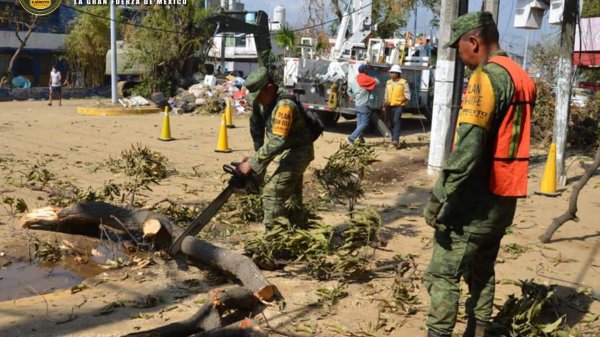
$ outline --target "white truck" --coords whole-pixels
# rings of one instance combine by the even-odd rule
[[[369,39],[374,27],[371,21],[371,2],[367,0],[353,0],[348,6],[338,29],[336,41],[328,59],[316,59],[312,39],[302,38],[300,46],[301,58],[285,58],[283,86],[301,93],[300,98],[305,108],[316,111],[326,126],[334,126],[342,115],[346,120],[355,118],[354,104],[346,93],[347,86],[355,80],[360,64],[369,64],[367,73],[376,78],[383,84],[377,88],[372,96],[371,108],[378,113],[384,104],[385,83],[389,78],[388,72],[393,64],[401,64],[403,72],[402,76],[406,78],[411,88],[412,98],[406,109],[422,113],[425,117],[430,118],[433,82],[433,72],[429,64],[429,56],[406,56],[417,54],[424,55],[424,47],[409,46],[406,39]],[[375,126],[384,137],[390,132],[374,113]]]

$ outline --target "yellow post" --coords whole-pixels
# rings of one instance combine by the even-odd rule
[[[227,128],[235,128],[235,125],[233,124],[232,117],[232,103],[230,98],[227,98],[226,101],[226,105],[225,114],[226,124]]]
[[[228,153],[233,151],[228,147],[227,133],[226,118],[225,114],[221,114],[221,123],[218,138],[217,147],[214,152]]]
[[[171,137],[170,124],[168,109],[168,105],[166,106],[165,107],[165,111],[164,111],[162,128],[161,133],[159,140],[164,141],[170,141],[175,139]]]
[[[540,192],[538,194],[549,196],[554,196],[558,195],[556,188],[556,146],[553,142],[550,147],[546,163],[542,177],[541,182]]]

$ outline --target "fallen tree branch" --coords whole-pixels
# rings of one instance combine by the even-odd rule
[[[234,275],[246,288],[250,289],[259,300],[266,301],[271,301],[278,292],[275,286],[270,283],[265,279],[260,270],[250,258],[224,248],[218,247],[206,241],[189,236],[183,240],[181,247],[181,251],[185,254],[200,262]]]
[[[191,337],[266,337],[269,335],[259,327],[253,320],[247,318],[243,320],[232,324],[222,328],[209,331],[192,335]]]
[[[598,147],[592,165],[587,168],[585,172],[579,180],[573,187],[569,201],[569,206],[566,212],[560,216],[553,219],[553,221],[543,234],[539,238],[542,243],[547,243],[551,240],[554,233],[565,223],[572,220],[574,221],[578,221],[577,212],[577,206],[579,194],[582,189],[600,166],[600,147]]]
[[[172,337],[187,336],[202,331],[210,331],[216,329],[221,328],[221,315],[226,311],[235,309],[251,311],[261,304],[251,291],[246,288],[239,286],[231,286],[231,287],[216,289],[209,291],[207,300],[194,315],[187,319],[179,322],[175,322],[168,325],[145,331],[129,334],[123,337]]]
[[[174,226],[170,219],[162,214],[143,209],[127,209],[103,202],[90,202],[86,203],[77,203],[65,208],[51,206],[32,210],[21,217],[19,223],[22,228],[48,230],[77,234],[98,235],[100,224],[114,229],[115,231],[141,235],[146,239],[153,239],[157,248],[167,248],[172,239]]]

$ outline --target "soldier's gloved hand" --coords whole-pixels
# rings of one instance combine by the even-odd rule
[[[443,205],[434,195],[432,195],[426,205],[424,211],[423,215],[427,224],[432,227],[438,229],[441,225],[437,223],[437,219]]]

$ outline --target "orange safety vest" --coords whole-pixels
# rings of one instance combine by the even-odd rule
[[[517,197],[525,197],[527,193],[527,187],[530,141],[530,129],[531,115],[536,99],[536,88],[534,82],[522,68],[508,57],[504,56],[494,56],[487,62],[497,64],[505,69],[512,79],[514,86],[514,94],[506,114],[500,124],[494,146],[494,153],[489,184],[492,193],[500,196]]]

